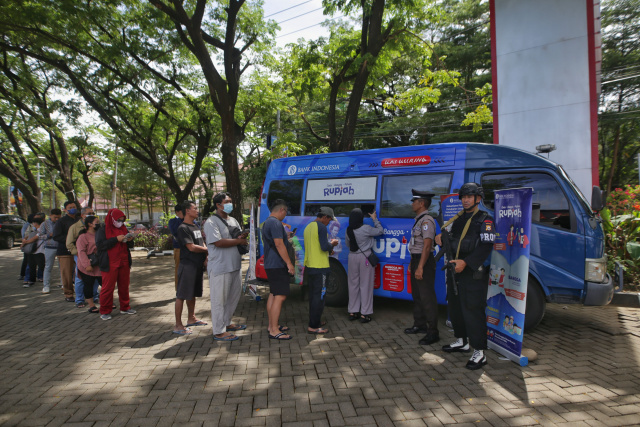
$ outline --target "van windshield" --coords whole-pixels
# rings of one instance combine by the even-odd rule
[[[592,216],[595,215],[591,208],[590,204],[586,198],[574,182],[562,167],[562,166],[558,165],[558,169],[561,175],[570,185],[575,194],[587,213]]]

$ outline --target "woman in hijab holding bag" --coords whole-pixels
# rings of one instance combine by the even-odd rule
[[[106,216],[104,226],[96,232],[96,246],[98,251],[99,265],[102,276],[102,288],[100,294],[100,312],[102,320],[110,320],[113,303],[113,293],[117,282],[120,310],[121,314],[136,314],[135,310],[131,309],[129,297],[130,270],[132,262],[129,248],[133,248],[133,235],[129,234],[124,222],[126,218],[125,214],[117,209],[111,209]]]
[[[375,236],[383,234],[383,228],[376,216],[375,211],[369,214],[375,227],[363,224],[363,213],[361,209],[356,208],[351,211],[349,218],[349,224],[346,234],[346,244],[350,249],[348,260],[349,301],[348,308],[350,321],[358,319],[363,323],[370,322],[373,311],[373,295],[375,271],[375,266],[371,265],[368,258],[372,251]]]

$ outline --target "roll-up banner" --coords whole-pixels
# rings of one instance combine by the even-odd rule
[[[532,205],[532,188],[495,190],[495,220],[496,238],[491,258],[490,283],[488,288],[486,316],[487,321],[488,347],[524,367],[529,363],[527,357],[521,355],[525,314],[530,252],[530,245]]]
[[[257,293],[256,283],[257,284],[255,271],[256,267],[256,232],[254,212],[254,207],[252,203],[251,209],[250,220],[249,249],[249,266],[245,276],[244,287],[244,291],[248,293],[251,297],[257,301],[260,301],[261,297]]]

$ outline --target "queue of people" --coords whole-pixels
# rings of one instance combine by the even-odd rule
[[[91,207],[85,207],[79,213],[75,202],[67,201],[64,205],[64,213],[59,209],[51,209],[49,218],[45,220],[45,213],[38,213],[30,216],[21,247],[27,261],[28,270],[21,270],[21,276],[25,276],[24,287],[31,287],[36,281],[36,270],[43,270],[43,294],[51,293],[52,274],[55,258],[59,258],[60,286],[63,290],[65,301],[75,303],[77,308],[88,308],[89,313],[99,313],[102,320],[110,320],[112,310],[117,307],[113,304],[113,293],[117,283],[121,314],[136,314],[129,304],[129,280],[131,264],[130,249],[133,245],[133,234],[129,233],[124,224],[126,217],[119,209],[111,209],[108,213],[103,228]]]
[[[61,282],[66,300],[81,308],[89,305],[89,313],[100,313],[102,320],[111,320],[114,291],[117,287],[121,314],[136,314],[130,305],[129,286],[133,237],[124,224],[127,216],[118,209],[110,209],[102,227],[92,208],[83,208],[79,215],[75,202],[65,202],[65,215],[58,209],[52,210],[47,221],[42,214],[32,215],[21,246],[26,254],[21,275],[26,276],[26,264],[30,270],[24,286],[35,284],[37,269],[44,270],[43,293],[49,293],[54,250],[60,264]],[[195,202],[187,201],[176,206],[176,217],[169,222],[174,237],[175,283],[176,293],[174,334],[190,336],[193,327],[206,326],[206,322],[195,317],[196,298],[203,296],[203,275],[206,268],[209,279],[213,340],[226,342],[240,339],[236,332],[246,329],[246,325],[231,323],[241,295],[241,258],[247,245],[247,234],[230,214],[233,208],[230,193],[220,192],[213,197],[214,214],[206,220],[202,229],[196,219],[200,216]],[[456,341],[441,348],[450,353],[474,351],[465,367],[474,370],[486,365],[487,331],[485,316],[488,270],[484,265],[492,250],[495,230],[492,218],[477,207],[484,196],[483,189],[474,183],[466,183],[458,193],[464,209],[441,227],[450,230],[455,256],[448,260],[455,267],[447,270],[447,294],[449,313]],[[403,330],[407,334],[426,334],[417,342],[422,345],[432,345],[440,340],[438,325],[438,307],[435,290],[435,273],[434,244],[442,245],[441,234],[436,235],[435,221],[428,213],[434,193],[413,189],[411,203],[415,218],[408,247],[411,258],[409,268],[414,303],[413,325]],[[290,291],[290,279],[295,273],[290,240],[295,232],[288,232],[283,222],[288,212],[287,202],[278,199],[270,207],[270,214],[261,227],[264,250],[264,265],[269,285],[267,307],[269,339],[290,341],[289,326],[279,324],[282,307]],[[347,313],[349,319],[367,323],[372,320],[375,267],[378,259],[373,251],[374,238],[384,232],[375,212],[368,213],[374,225],[365,224],[362,209],[352,209],[347,230],[349,303]],[[325,334],[329,332],[322,319],[327,282],[331,273],[329,258],[340,240],[331,238],[326,226],[335,220],[334,210],[323,205],[304,231],[304,266],[309,295],[309,318],[307,334]],[[183,324],[182,317],[185,302],[187,306],[187,320]]]

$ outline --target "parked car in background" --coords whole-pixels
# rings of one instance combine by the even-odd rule
[[[135,234],[137,234],[143,231],[145,231],[149,229],[149,224],[144,222],[137,222],[131,226],[130,231]]]
[[[21,242],[22,238],[21,234],[21,230],[26,221],[16,215],[4,214],[0,214],[0,247],[3,249],[10,249],[13,247],[15,242]]]

